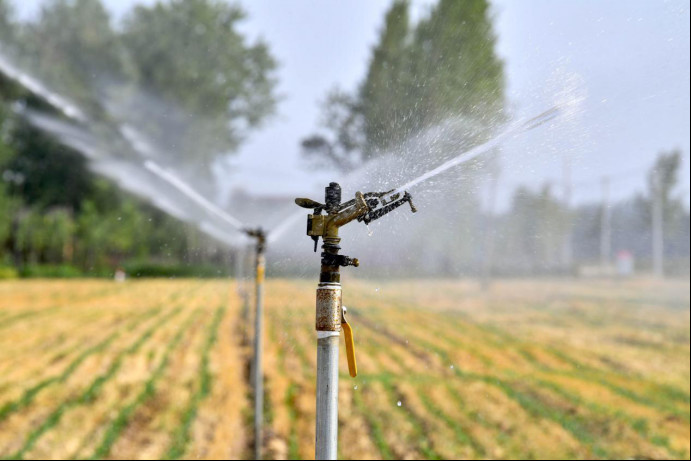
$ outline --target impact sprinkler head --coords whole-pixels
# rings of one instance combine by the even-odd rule
[[[295,199],[296,204],[301,207],[314,210],[313,214],[308,215],[307,233],[314,241],[314,251],[317,251],[319,237],[326,238],[338,238],[338,228],[356,219],[367,224],[385,215],[404,204],[408,202],[414,214],[417,210],[412,202],[412,197],[407,191],[399,192],[392,190],[385,192],[369,192],[364,194],[356,191],[355,198],[341,204],[341,186],[333,181],[325,190],[325,204],[306,198],[299,198]],[[332,261],[327,257],[329,265],[352,265],[357,267],[359,263],[357,259],[338,256],[346,260]],[[321,214],[326,211],[326,215]]]
[[[332,238],[338,238],[338,229],[348,223],[358,218],[368,212],[369,208],[361,192],[356,192],[354,200],[341,204],[341,188],[339,184],[332,182],[325,189],[325,205],[313,200],[305,198],[299,198],[295,199],[296,204],[304,208],[313,209],[315,213],[308,215],[307,233],[314,241],[314,251],[317,251],[319,236],[325,239]],[[356,265],[354,264],[340,264],[343,265]],[[325,211],[326,215],[321,214]]]
[[[244,233],[248,236],[252,238],[256,239],[258,248],[260,252],[264,250],[266,245],[267,235],[266,231],[260,227],[255,228],[247,228],[243,229]]]

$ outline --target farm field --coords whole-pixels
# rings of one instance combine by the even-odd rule
[[[571,458],[689,458],[690,328],[688,281],[576,281],[572,280],[498,281],[485,293],[474,282],[415,280],[381,282],[345,279],[344,299],[355,334],[360,377],[351,379],[342,353],[340,392],[340,457],[344,459]],[[251,336],[234,283],[222,280],[86,281],[12,281],[0,283],[0,459],[178,459],[251,458],[251,390],[247,383]],[[308,459],[313,457],[316,348],[314,326],[314,281],[269,279],[266,289],[266,427],[265,452],[268,459]]]

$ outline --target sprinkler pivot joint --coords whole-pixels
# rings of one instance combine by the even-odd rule
[[[258,251],[263,252],[266,246],[267,234],[263,228],[259,227],[257,228],[248,228],[244,229],[245,234],[249,237],[256,239]]]

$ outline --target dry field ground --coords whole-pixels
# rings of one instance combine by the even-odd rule
[[[472,282],[418,280],[378,282],[348,280],[343,294],[355,332],[360,376],[351,380],[343,356],[340,396],[340,458],[689,458],[690,317],[688,281],[504,281],[483,292]],[[126,459],[245,458],[251,457],[251,392],[247,384],[248,338],[241,302],[232,283],[226,281],[169,280],[117,283],[106,281],[13,281],[0,283],[0,458]],[[266,457],[304,459],[313,457],[315,369],[314,282],[270,279],[266,290]]]

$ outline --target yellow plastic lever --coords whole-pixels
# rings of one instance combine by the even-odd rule
[[[355,356],[354,345],[354,341],[353,332],[351,327],[347,321],[345,317],[345,311],[342,316],[342,327],[344,334],[345,343],[346,347],[346,352],[350,376],[354,378],[357,377],[357,365]]]

